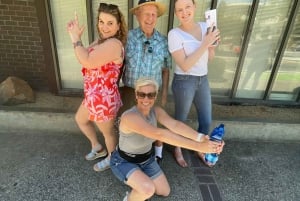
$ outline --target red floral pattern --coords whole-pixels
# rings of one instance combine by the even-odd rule
[[[89,110],[89,120],[93,121],[102,122],[108,121],[116,117],[118,111],[122,105],[120,94],[118,90],[118,86],[117,84],[118,78],[122,64],[115,64],[114,62],[110,62],[100,67],[90,69],[82,67],[82,73],[84,77],[84,99],[82,104]]]

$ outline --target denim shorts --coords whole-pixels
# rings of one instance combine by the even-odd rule
[[[142,163],[133,163],[129,162],[121,157],[119,154],[119,152],[115,150],[111,155],[110,166],[113,173],[118,179],[126,184],[127,181],[130,176],[133,172],[137,170],[141,170],[143,172],[149,177],[152,179],[154,179],[161,175],[163,173],[160,167],[156,161],[154,155],[149,158],[149,159]]]

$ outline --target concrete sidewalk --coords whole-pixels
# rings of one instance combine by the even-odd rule
[[[53,133],[45,130],[44,132],[4,132],[0,131],[0,151],[1,155],[0,166],[1,170],[0,179],[0,200],[7,201],[51,201],[55,200],[64,201],[69,201],[73,200],[78,201],[121,201],[125,195],[126,191],[131,190],[127,186],[117,180],[110,170],[98,173],[93,170],[93,165],[100,160],[92,161],[85,161],[84,156],[90,149],[89,144],[85,137],[78,132],[77,133],[57,132]],[[166,150],[164,156],[162,167],[166,173],[172,188],[172,192],[170,196],[164,200],[168,201],[183,200],[203,200],[198,186],[198,182],[193,173],[191,168],[179,168],[175,163],[169,152]],[[151,201],[158,201],[163,198],[155,196]]]
[[[0,151],[2,159],[0,163],[0,200],[108,200],[122,200],[128,187],[117,181],[110,171],[97,173],[92,170],[93,162],[84,161],[83,155],[90,149],[86,139],[80,132],[74,121],[74,114],[82,98],[73,98],[59,97],[48,94],[42,94],[34,104],[26,104],[13,107],[0,107]],[[212,128],[220,123],[224,123],[226,127],[226,146],[217,165],[211,169],[205,167],[190,150],[183,153],[190,164],[190,168],[181,168],[177,165],[172,156],[172,148],[166,144],[164,151],[164,159],[163,168],[169,180],[172,190],[170,197],[163,199],[157,196],[150,200],[156,200],[219,201],[223,200],[227,201],[260,200],[266,201],[281,200],[297,200],[300,196],[299,190],[300,186],[299,176],[300,162],[300,124],[294,123],[239,121],[228,119],[213,120]],[[196,128],[195,121],[189,120],[188,124]],[[166,111],[172,112],[170,106]]]
[[[57,132],[44,131],[40,132],[29,131],[7,132],[0,131],[0,151],[1,155],[0,166],[1,171],[0,178],[0,201],[51,201],[55,200],[64,201],[121,201],[129,188],[117,180],[110,170],[100,173],[94,172],[92,168],[95,161],[86,161],[83,155],[89,151],[89,145],[85,137],[79,133]],[[297,201],[300,196],[300,179],[299,175],[300,163],[300,143],[247,142],[227,140],[225,148],[216,166],[210,169],[203,166],[193,153],[185,150],[185,155],[191,167],[181,169],[175,162],[171,154],[170,146],[165,146],[162,168],[166,175],[171,186],[171,195],[166,198],[155,196],[150,201],[231,201]]]

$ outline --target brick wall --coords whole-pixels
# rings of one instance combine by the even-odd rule
[[[33,89],[42,90],[48,90],[47,78],[45,71],[45,65],[43,51],[43,46],[42,48],[40,33],[34,0],[0,0],[0,83],[9,76],[16,76],[28,82]]]

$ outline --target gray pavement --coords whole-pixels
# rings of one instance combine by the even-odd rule
[[[116,179],[110,170],[100,173],[94,172],[92,168],[95,161],[85,161],[84,156],[90,149],[87,139],[81,134],[74,121],[74,113],[82,98],[70,98],[58,97],[47,94],[40,94],[37,102],[33,104],[26,104],[13,107],[0,107],[0,152],[1,156],[0,165],[0,200],[7,201],[20,200],[24,201],[39,200],[47,201],[58,200],[66,201],[73,200],[87,200],[114,201],[122,200],[129,188]],[[223,120],[214,120],[213,127],[221,122],[226,125],[226,146],[216,166],[210,169],[206,167],[189,151],[183,151],[190,165],[190,168],[179,168],[172,157],[172,146],[165,145],[163,168],[171,185],[171,193],[169,197],[163,198],[155,196],[151,201],[161,200],[172,201],[184,200],[191,201],[269,201],[277,200],[282,201],[297,201],[300,197],[300,124],[296,123],[290,124],[275,122],[263,122]],[[194,127],[196,123],[191,120],[189,124]]]
[[[254,142],[228,141],[225,150],[222,154],[219,162],[216,167],[211,170],[216,179],[220,190],[226,201],[296,201],[300,199],[300,156],[300,143],[298,142],[291,143],[283,142],[262,142],[264,141]]]
[[[47,201],[60,200],[64,201],[75,200],[97,200],[104,201],[121,200],[129,188],[116,179],[110,170],[100,173],[94,172],[92,168],[95,161],[85,161],[83,156],[89,149],[88,141],[79,133],[37,132],[0,132],[0,151],[1,155],[0,166],[1,171],[0,178],[0,200],[7,201],[41,201]],[[195,165],[189,160],[191,166],[187,168],[181,168],[177,166],[171,155],[171,147],[167,146],[164,152],[165,159],[162,166],[171,185],[172,192],[168,198],[155,197],[150,200],[155,201],[161,200],[170,201],[177,201],[181,200],[194,201],[222,200],[227,201],[298,201],[300,196],[300,156],[300,143],[248,142],[227,140],[225,149],[215,167],[210,170],[202,165]],[[205,186],[216,186],[220,192],[220,198],[211,198],[205,194]],[[187,151],[185,153],[188,159],[194,155]],[[213,196],[218,196],[218,191]],[[214,181],[210,181],[210,176]],[[210,194],[209,189],[206,193]]]
[[[79,133],[71,133],[35,132],[31,132],[0,132],[0,151],[1,155],[0,166],[1,171],[0,178],[0,200],[11,201],[24,200],[28,201],[41,200],[45,201],[62,200],[60,201],[82,200],[115,201],[122,200],[129,188],[115,178],[110,170],[98,173],[92,169],[93,165],[96,161],[85,161],[84,154],[88,152],[90,148],[88,143],[85,137]],[[196,179],[191,169],[187,168],[183,169],[176,166],[170,154],[166,151],[163,164],[163,169],[166,173],[172,187],[172,193],[168,198],[162,199],[167,201],[180,200],[202,200]],[[153,197],[153,201],[163,200],[159,197]]]

